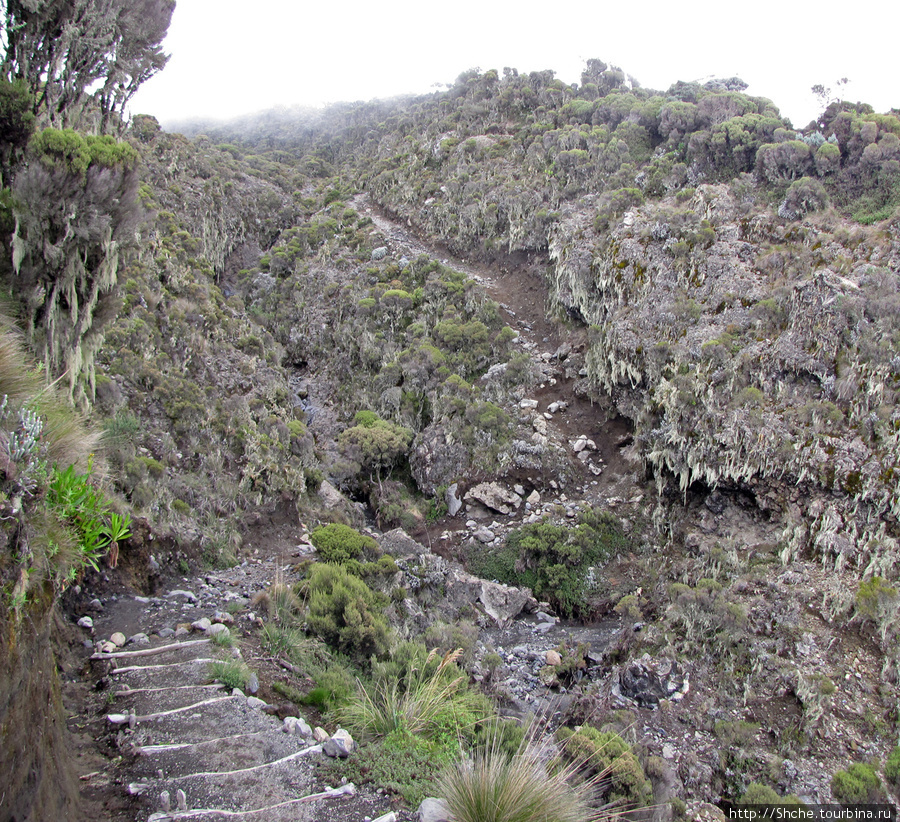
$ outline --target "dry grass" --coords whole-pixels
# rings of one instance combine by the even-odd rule
[[[579,779],[579,762],[563,764],[548,741],[540,741],[530,733],[515,754],[505,753],[496,741],[457,761],[445,772],[440,781],[438,794],[445,799],[452,819],[456,822],[585,822],[611,819],[618,815],[612,810],[591,808],[596,785],[605,775],[586,781]]]

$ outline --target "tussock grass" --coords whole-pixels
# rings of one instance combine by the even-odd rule
[[[515,754],[504,752],[496,741],[479,749],[471,756],[460,758],[444,772],[439,782],[438,795],[443,797],[455,822],[585,822],[612,818],[616,814],[591,808],[595,781],[577,781],[579,766],[577,762],[564,765],[558,761],[548,744],[528,736]]]
[[[356,696],[339,710],[341,722],[354,730],[376,738],[383,738],[396,732],[429,738],[437,733],[457,707],[463,707],[466,700],[466,676],[455,668],[455,663],[462,652],[458,649],[444,655],[436,669],[431,673],[424,673],[429,661],[435,658],[436,652],[431,650],[422,668],[410,670],[404,682],[392,677],[385,678],[368,688],[358,681]]]

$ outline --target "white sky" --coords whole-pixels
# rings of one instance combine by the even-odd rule
[[[826,0],[813,3],[794,0],[737,1],[677,0],[571,0],[567,2],[455,0],[426,3],[421,0],[337,0],[178,0],[164,50],[172,56],[163,72],[144,84],[132,102],[131,113],[150,113],[164,124],[195,116],[225,118],[278,106],[309,105],[433,91],[435,84],[449,84],[466,69],[515,67],[521,72],[551,69],[565,82],[578,82],[586,59],[596,57],[619,66],[646,87],[664,90],[674,82],[737,75],[750,85],[748,93],[771,98],[797,128],[806,125],[819,111],[809,87],[818,83],[834,88],[839,77],[850,78],[842,98],[871,103],[878,112],[900,106],[900,86],[896,69],[900,2],[884,0],[855,5]]]

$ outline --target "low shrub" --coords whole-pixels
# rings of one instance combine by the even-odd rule
[[[873,803],[882,798],[881,783],[872,766],[864,763],[854,763],[848,769],[838,771],[832,776],[831,788],[834,798],[843,805]]]
[[[367,551],[372,551],[377,548],[377,544],[373,538],[362,534],[349,526],[337,523],[332,523],[327,525],[317,527],[310,534],[311,541],[318,553],[319,557],[323,562],[336,563],[344,563],[352,559],[357,559]]]
[[[900,745],[892,750],[887,759],[884,768],[884,773],[885,777],[895,790],[900,790]]]
[[[346,654],[358,664],[368,665],[371,657],[384,658],[390,646],[390,628],[383,611],[389,601],[387,597],[371,590],[362,579],[349,573],[339,565],[328,563],[317,563],[313,567],[304,587],[307,595],[307,623],[309,630],[337,650]]]
[[[592,776],[603,776],[601,787],[605,800],[627,810],[645,807],[652,801],[652,788],[640,763],[628,744],[617,733],[600,731],[590,726],[583,726],[576,731],[564,727],[557,732],[557,738],[565,744],[566,757]]]

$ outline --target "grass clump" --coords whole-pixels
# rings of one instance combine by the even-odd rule
[[[231,659],[227,660],[215,661],[209,664],[209,675],[212,680],[222,683],[228,690],[244,689],[251,675],[251,671],[241,659]]]
[[[554,758],[546,743],[539,742],[533,738],[526,738],[516,753],[510,754],[497,744],[490,744],[475,751],[472,756],[459,758],[445,770],[440,779],[438,792],[445,800],[452,818],[458,822],[577,822],[605,818],[608,814],[591,808],[594,782],[577,779],[579,763],[564,764]]]
[[[423,646],[404,642],[394,656],[409,655],[406,670],[401,674],[391,664],[383,664],[374,673],[372,686],[358,684],[357,693],[339,712],[340,720],[352,730],[370,737],[385,738],[392,734],[407,734],[435,742],[445,742],[455,747],[463,737],[473,737],[476,724],[490,715],[490,709],[476,694],[468,689],[466,676],[455,664],[460,654],[459,650],[447,653],[441,658],[434,649],[422,659]]]

